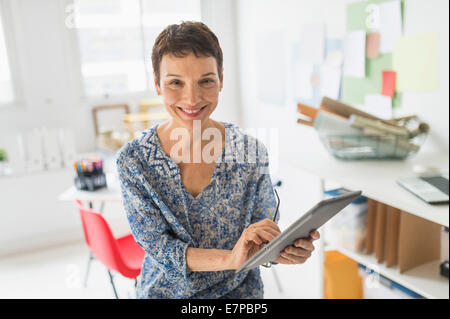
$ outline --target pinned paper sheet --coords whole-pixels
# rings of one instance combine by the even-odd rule
[[[339,99],[339,95],[341,83],[341,69],[339,68],[331,67],[327,65],[322,65],[320,72],[321,83],[320,84],[320,93],[322,97],[325,96],[335,100]]]
[[[380,22],[379,20],[380,46],[380,53],[389,53],[393,51],[394,41],[398,38],[402,36],[402,24],[401,1],[399,0],[395,0],[384,2],[379,4],[379,14]]]
[[[365,59],[366,37],[366,32],[362,30],[358,31],[348,32],[345,37],[344,42],[344,76],[348,77],[365,78]]]
[[[301,44],[302,48],[300,52],[300,59],[302,63],[320,64],[324,61],[325,47],[325,24],[321,23],[317,23],[313,24],[302,25],[301,36]]]
[[[382,74],[382,95],[392,98],[394,97],[396,84],[396,72],[392,71],[383,71]]]
[[[311,77],[311,83],[312,87],[316,88],[319,87],[320,87],[321,81],[320,73],[314,72]]]
[[[392,98],[378,94],[367,94],[365,97],[365,103],[363,107],[363,111],[364,111],[380,118],[385,119],[392,119]]]
[[[371,59],[379,57],[380,53],[380,34],[377,32],[371,32],[367,34],[366,45],[366,56]]]
[[[43,150],[44,165],[45,165],[47,169],[62,168],[62,160],[60,152],[57,130],[53,129],[48,129],[44,127],[41,131],[42,142]]]
[[[311,80],[313,73],[313,64],[301,63],[298,60],[295,64],[294,74],[294,78],[295,88],[294,87],[296,97],[302,99],[311,99],[313,95],[313,89],[312,85]]]
[[[71,128],[62,128],[58,130],[58,138],[61,151],[63,166],[66,167],[71,167],[71,166],[77,155],[75,143],[75,139],[73,131]]]
[[[342,65],[343,61],[343,51],[341,50],[333,50],[327,54],[326,60],[326,64],[332,67],[339,67]]]
[[[439,45],[439,37],[437,33],[426,34],[404,37],[397,39],[394,44],[394,48],[392,60],[393,68],[397,73],[397,79],[396,88],[398,92],[419,91],[429,91],[438,89],[439,85],[439,57],[438,53]]]
[[[284,56],[285,45],[283,33],[280,31],[274,30],[270,30],[257,35],[256,41],[257,76],[258,99],[260,103],[274,105],[283,106],[285,103],[285,79]],[[272,45],[267,45],[269,43]]]
[[[25,138],[26,142],[25,141],[27,152],[27,164],[26,162],[27,171],[32,172],[36,171],[40,171],[44,169],[44,162],[43,155],[42,140],[41,131],[38,129],[34,129],[27,133]]]

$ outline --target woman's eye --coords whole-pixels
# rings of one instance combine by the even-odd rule
[[[172,85],[179,85],[182,83],[178,80],[174,80],[169,83]]]
[[[216,82],[212,79],[206,79],[202,80],[202,83],[207,85],[211,85],[215,83]]]

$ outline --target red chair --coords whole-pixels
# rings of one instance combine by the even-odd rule
[[[85,279],[86,284],[89,267],[91,261],[94,257],[100,261],[106,266],[112,287],[116,298],[118,298],[111,271],[119,272],[122,276],[135,280],[140,273],[144,258],[145,252],[136,242],[131,234],[115,239],[109,226],[101,214],[93,210],[84,207],[80,200],[75,199],[74,202],[79,209],[86,242],[90,249],[90,254],[87,272]]]

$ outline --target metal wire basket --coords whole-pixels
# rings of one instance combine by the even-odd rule
[[[405,159],[410,157],[417,153],[424,142],[427,136],[426,132],[409,139],[404,137],[392,135],[381,136],[379,135],[319,135],[322,142],[330,154],[336,158],[342,160],[398,159]]]

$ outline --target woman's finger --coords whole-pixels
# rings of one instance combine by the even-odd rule
[[[245,239],[247,243],[249,242],[253,242],[258,245],[261,245],[263,242],[260,237],[256,234],[255,230],[251,229],[246,229],[244,232]]]
[[[281,251],[280,256],[294,263],[295,264],[300,264],[305,262],[308,258],[309,257],[301,257],[290,254],[283,252],[282,253]]]
[[[252,228],[245,231],[245,237],[247,241],[253,241],[255,244],[260,245],[265,242],[269,242],[274,239],[276,235],[272,233],[261,228]]]
[[[280,232],[270,227],[263,227],[260,229],[262,229],[267,232],[271,234],[275,237],[279,235],[280,233]]]
[[[292,255],[300,257],[304,257],[308,258],[311,256],[312,252],[308,250],[306,250],[302,248],[298,248],[294,246],[288,246],[282,251],[290,255]]]
[[[300,248],[302,248],[309,251],[314,251],[314,245],[312,244],[312,240],[304,239],[298,239],[294,242],[294,246]]]
[[[263,242],[269,242],[273,240],[276,236],[275,234],[271,233],[271,232],[261,228],[256,228],[258,229],[255,229],[256,234],[262,239],[263,239]]]
[[[296,263],[292,261],[281,256],[279,257],[274,261],[281,264],[285,264],[292,265]]]
[[[271,228],[279,232],[281,232],[281,231],[277,223],[267,218],[251,225],[258,226],[266,226]]]
[[[317,230],[313,230],[310,234],[310,236],[312,240],[316,240],[320,239],[320,234]]]

